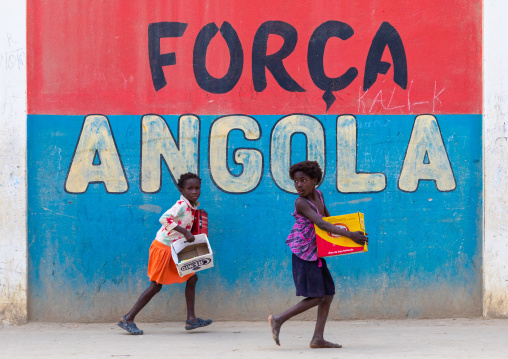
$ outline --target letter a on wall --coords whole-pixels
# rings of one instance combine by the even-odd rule
[[[85,119],[68,173],[65,183],[65,190],[70,193],[85,193],[90,183],[103,183],[108,193],[125,193],[129,188],[125,173],[107,117],[99,115],[89,115]]]
[[[438,124],[436,118],[431,115],[421,115],[416,118],[399,179],[399,187],[402,191],[409,192],[417,191],[419,180],[431,180],[435,181],[437,189],[442,192],[453,191],[456,187],[456,182]]]

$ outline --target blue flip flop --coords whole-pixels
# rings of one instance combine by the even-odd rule
[[[118,321],[117,324],[118,326],[133,335],[142,335],[143,333],[143,331],[138,328],[137,327],[135,323],[127,323],[126,316],[123,316],[121,321]]]
[[[194,321],[186,320],[186,324],[189,324],[184,328],[187,330],[191,330],[196,329],[202,327],[208,326],[208,325],[212,324],[212,320],[210,319],[208,319],[204,320],[200,318],[196,318],[196,320]]]

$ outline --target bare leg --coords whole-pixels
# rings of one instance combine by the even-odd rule
[[[150,285],[140,296],[138,300],[132,308],[125,317],[128,323],[132,323],[135,317],[148,303],[162,288],[162,284],[158,284],[153,280]],[[123,318],[121,320],[123,323]]]
[[[198,276],[195,274],[187,280],[185,292],[186,301],[187,309],[187,317],[185,329],[187,330],[191,330],[207,326],[213,323],[211,319],[203,319],[195,317],[195,292],[196,284],[198,280]]]
[[[284,312],[278,315],[270,315],[268,319],[272,332],[272,336],[277,345],[280,345],[279,336],[280,328],[284,322],[297,315],[304,312],[309,309],[317,305],[321,304],[324,298],[320,297],[315,298],[306,298],[301,301],[297,304]]]
[[[333,295],[326,295],[323,301],[319,304],[318,309],[317,318],[314,335],[310,343],[310,348],[341,348],[341,345],[329,342],[324,339],[324,330],[328,315],[331,303],[333,299]]]
[[[187,309],[187,320],[194,321],[196,320],[195,311],[195,292],[196,284],[198,280],[198,276],[195,274],[189,278],[186,283],[185,294]]]

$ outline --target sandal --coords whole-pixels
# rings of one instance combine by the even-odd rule
[[[196,318],[196,320],[194,321],[186,320],[186,324],[189,324],[184,328],[187,330],[192,330],[198,328],[207,326],[213,323],[211,319],[208,319],[204,320],[200,318]]]
[[[143,331],[138,328],[137,327],[135,323],[127,323],[126,316],[123,316],[121,321],[118,321],[117,324],[118,326],[133,335],[142,335],[143,333]]]

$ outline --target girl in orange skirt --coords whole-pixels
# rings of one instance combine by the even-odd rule
[[[195,173],[182,174],[177,183],[181,196],[174,206],[164,213],[160,219],[162,226],[158,232],[149,250],[148,276],[151,282],[150,286],[143,292],[133,307],[117,324],[131,334],[139,335],[144,333],[138,328],[134,322],[135,317],[161,289],[163,285],[186,282],[185,294],[187,307],[186,331],[206,326],[212,323],[211,319],[204,320],[196,317],[194,312],[195,296],[195,289],[198,278],[195,272],[180,278],[171,254],[171,242],[184,238],[190,242],[194,242],[194,236],[190,233],[199,202],[198,201],[201,190],[201,180]]]

